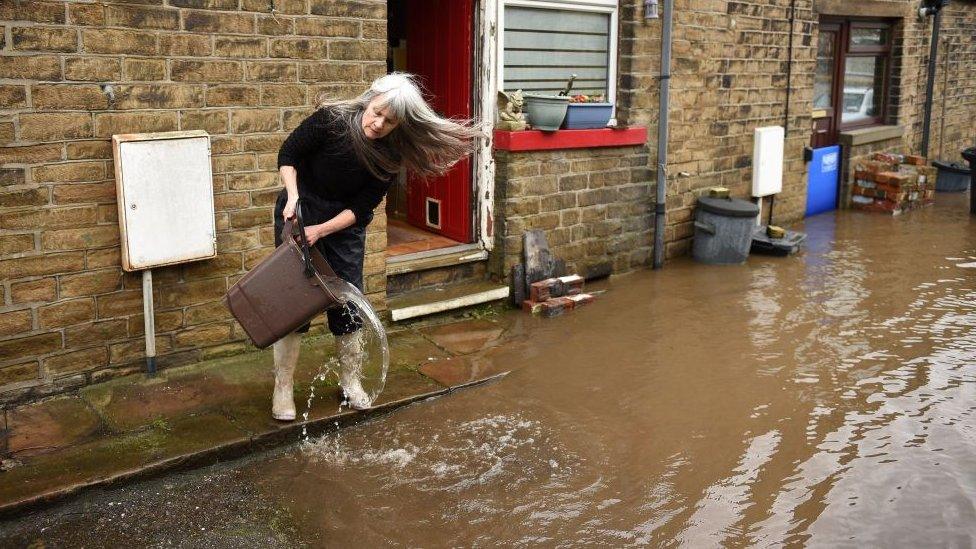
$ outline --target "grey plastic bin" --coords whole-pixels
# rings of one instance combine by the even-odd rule
[[[698,201],[695,220],[695,232],[693,246],[693,258],[697,261],[709,264],[739,264],[745,262],[749,254],[756,218],[759,213],[759,206],[743,199],[702,197]]]
[[[969,167],[963,163],[940,161],[937,160],[932,163],[938,170],[938,172],[935,189],[939,192],[961,192],[969,189],[971,176]]]

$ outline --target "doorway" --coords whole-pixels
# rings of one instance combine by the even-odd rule
[[[473,109],[474,21],[475,0],[388,0],[388,70],[409,72],[417,75],[429,104],[442,116],[471,119]],[[424,180],[402,173],[388,196],[386,212],[388,217],[387,257],[433,251],[473,242],[473,177],[471,160],[466,158],[445,175]]]

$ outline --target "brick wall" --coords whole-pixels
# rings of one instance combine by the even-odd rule
[[[969,0],[956,0],[943,12],[938,55],[929,149],[930,158],[939,158],[954,161],[962,161],[959,152],[964,148],[976,146],[976,2]],[[924,84],[927,73],[929,46],[926,40],[924,52],[925,56],[919,78],[924,94]],[[916,134],[913,138],[916,143],[921,143],[921,121],[924,111],[919,110]],[[931,22],[926,30],[930,36]]]
[[[690,251],[695,200],[710,186],[728,186],[735,196],[747,197],[751,188],[753,133],[756,127],[785,124],[790,1],[675,0],[671,75],[665,240],[667,258]],[[644,21],[642,0],[622,0],[618,117],[621,122],[649,126],[649,167],[652,179],[656,179],[656,141],[658,118],[661,25],[659,20]],[[784,165],[783,192],[775,198],[775,222],[788,224],[802,218],[806,198],[805,167],[802,160],[803,147],[809,142],[815,50],[812,0],[796,0],[788,135]],[[649,200],[655,201],[653,183]]]
[[[566,261],[568,272],[584,273],[594,265],[609,261],[616,273],[649,264],[652,244],[653,208],[651,197],[651,175],[648,169],[646,147],[636,147],[517,152],[496,151],[496,248],[492,255],[492,273],[505,277],[512,265],[521,262],[522,237],[526,230],[543,229],[554,255]]]
[[[157,350],[163,367],[246,349],[245,337],[219,301],[228,287],[272,249],[271,209],[279,187],[275,167],[277,149],[287,133],[309,113],[320,90],[341,98],[357,94],[375,77],[385,73],[386,41],[384,0],[199,0],[67,1],[3,0],[0,4],[0,218],[0,402],[55,392],[142,368],[144,343],[140,275],[121,272],[110,135],[117,133],[202,129],[211,134],[218,243],[217,259],[154,270]],[[369,231],[366,282],[371,299],[382,308],[385,297],[385,218],[381,207]],[[100,87],[113,84],[114,102]]]

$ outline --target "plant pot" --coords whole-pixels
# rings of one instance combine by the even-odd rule
[[[525,93],[525,110],[528,123],[535,129],[546,131],[554,131],[559,129],[566,115],[569,100],[569,96],[554,96],[531,94]]]
[[[612,103],[569,103],[565,119],[562,126],[566,129],[590,129],[606,127],[611,117],[613,108]]]

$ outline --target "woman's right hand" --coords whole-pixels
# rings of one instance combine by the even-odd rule
[[[299,197],[289,197],[287,200],[283,210],[283,219],[286,220],[293,219],[295,216],[296,205]]]

